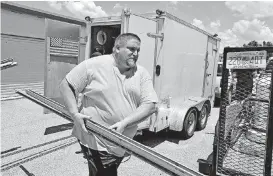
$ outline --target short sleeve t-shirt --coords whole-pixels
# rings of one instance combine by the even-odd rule
[[[81,113],[92,117],[92,120],[106,127],[108,127],[124,119],[137,109],[141,105],[147,103],[156,103],[158,100],[156,93],[153,87],[152,80],[147,70],[137,64],[137,68],[128,76],[123,75],[115,65],[115,61],[112,55],[103,55],[82,62],[79,64],[68,73],[66,77],[67,81],[72,85],[76,92],[76,94],[81,93],[83,94],[83,98],[82,102],[83,106]],[[117,156],[123,156],[125,152],[123,149],[94,134],[90,134],[86,133],[74,126],[73,129],[72,134],[80,140],[82,144],[92,149],[102,151],[106,151]],[[135,134],[137,130],[137,125],[135,126],[129,127],[124,130],[123,135],[132,138]]]

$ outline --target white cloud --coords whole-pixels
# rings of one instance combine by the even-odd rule
[[[171,4],[176,5],[177,5],[178,1],[170,1]]]
[[[241,20],[235,23],[234,24],[232,30],[244,40],[251,40],[262,41],[264,40],[269,41],[267,40],[273,41],[273,31],[267,25],[266,26],[264,21],[261,21],[257,19],[255,19],[251,21],[243,20]]]
[[[114,12],[109,15],[112,16],[120,16],[122,12],[122,9],[127,8],[128,5],[126,4],[122,5],[118,3],[116,3],[113,8],[113,10]]]
[[[222,53],[224,48],[224,47],[228,46],[233,47],[239,46],[239,39],[232,29],[225,30],[224,32],[219,32],[219,28],[221,25],[220,21],[219,20],[213,21],[209,25],[206,25],[206,28],[202,21],[195,18],[192,23],[194,25],[212,34],[217,33],[219,38],[221,39],[221,42],[219,52]]]
[[[161,6],[162,6],[161,10],[174,14],[174,12],[178,10],[177,5],[178,5],[178,1],[160,1]]]
[[[232,27],[233,28],[228,29],[224,31],[220,31],[219,28],[221,26],[221,22],[218,20],[210,22],[209,25],[204,24],[202,21],[195,18],[192,23],[194,25],[212,34],[217,33],[219,38],[221,39],[220,52],[223,52],[223,48],[228,46],[233,47],[240,47],[249,42],[255,40],[259,43],[261,43],[264,41],[269,41],[273,42],[273,29],[266,25],[267,24],[263,21],[258,19],[248,20],[240,20],[234,23]]]
[[[232,28],[227,30],[223,32],[219,32],[218,34],[221,39],[221,47],[220,51],[223,52],[223,48],[226,46],[232,46],[230,47],[239,46],[243,46],[243,44],[246,44],[255,39],[258,43],[262,44],[263,41],[273,41],[273,30],[264,23],[266,22],[255,19],[250,21],[246,20],[242,20],[235,22]]]
[[[228,1],[224,3],[226,4],[225,5],[234,12],[234,15],[244,16],[247,19],[261,18],[268,17],[273,17],[273,2],[271,1],[232,1]]]
[[[106,12],[99,6],[98,5],[97,7],[93,1],[89,1],[83,0],[85,1],[59,1],[54,2],[52,1],[49,2],[50,6],[58,10],[62,10],[63,9],[67,10],[71,13],[77,18],[84,19],[84,17],[89,16],[92,18],[108,16]]]
[[[223,32],[220,32],[219,31],[218,36],[221,40],[220,49],[220,53],[224,53],[223,52],[224,47],[230,46],[228,47],[234,47],[239,46],[239,40],[236,34],[230,29],[227,30]]]
[[[58,10],[61,10],[62,9],[62,5],[61,2],[55,1],[50,1],[48,2],[50,6]]]
[[[273,30],[272,26],[267,25],[265,21],[261,20],[265,17],[273,16],[273,2],[238,2],[230,1],[225,3],[236,15],[240,15],[244,17],[244,20],[240,20],[234,23],[231,28],[220,32],[221,23],[219,20],[213,21],[208,24],[204,24],[204,22],[195,18],[192,23],[194,25],[202,29],[207,31],[212,34],[217,33],[219,38],[221,39],[220,52],[222,54],[224,47],[240,47],[249,42],[255,40],[259,43],[261,43],[264,41],[269,41],[273,42]]]
[[[195,18],[194,18],[192,23],[193,25],[198,27],[202,29],[205,29],[205,27],[202,21]]]
[[[122,6],[118,3],[114,5],[113,9],[120,9],[124,7]]]
[[[121,13],[121,11],[116,13],[111,13],[110,16],[121,16],[122,11]]]
[[[214,33],[217,33],[219,29],[219,28],[221,25],[220,20],[215,20],[217,21],[212,21],[210,24],[211,31]]]
[[[218,33],[219,29],[219,28],[221,25],[220,20],[213,21],[208,25],[206,25],[202,22],[204,21],[199,20],[195,18],[194,18],[192,23],[190,23],[197,27],[206,31],[212,34],[217,33]]]

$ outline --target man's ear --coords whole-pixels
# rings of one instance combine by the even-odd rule
[[[120,49],[119,45],[118,47],[117,45],[115,48],[114,46],[114,51],[117,53],[119,53]]]

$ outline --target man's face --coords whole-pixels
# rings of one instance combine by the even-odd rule
[[[120,65],[125,68],[132,68],[136,66],[136,63],[138,59],[140,48],[140,42],[138,40],[134,39],[131,39],[127,41],[127,42],[124,46],[120,46],[117,50],[118,56],[118,60]]]

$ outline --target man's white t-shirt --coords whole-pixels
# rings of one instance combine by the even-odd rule
[[[115,61],[112,55],[103,55],[82,62],[79,64],[68,73],[66,77],[67,81],[72,85],[76,92],[76,94],[81,93],[83,94],[83,101],[82,99],[83,107],[81,113],[92,117],[92,120],[106,127],[108,127],[122,120],[127,117],[137,109],[141,105],[147,103],[156,103],[158,100],[156,93],[153,87],[152,80],[147,70],[138,64],[136,69],[131,72],[131,76],[127,77],[121,74],[119,70],[116,66]],[[74,124],[72,134],[79,139],[82,144],[92,149],[102,151],[106,151],[117,156],[123,156],[126,151],[121,148],[96,135],[86,133],[79,129]],[[133,126],[124,130],[123,135],[132,138],[136,134],[137,126]]]

